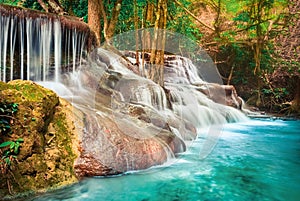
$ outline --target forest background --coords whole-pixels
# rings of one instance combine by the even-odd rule
[[[300,13],[300,2],[296,0],[9,0],[0,0],[1,3],[29,8],[62,15],[71,15],[88,23],[90,27],[95,33],[99,46],[103,41],[109,42],[114,35],[133,30],[149,28],[159,28],[182,34],[201,46],[210,55],[217,66],[224,83],[235,86],[239,95],[250,105],[261,110],[286,115],[292,114],[296,116],[300,114]]]

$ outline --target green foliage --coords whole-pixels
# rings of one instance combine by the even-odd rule
[[[233,18],[233,22],[234,21],[249,22],[250,21],[250,17],[248,12],[244,11],[242,11],[242,12],[237,15],[237,16]]]
[[[10,166],[12,161],[16,158],[19,153],[19,151],[21,144],[19,144],[24,142],[25,141],[21,138],[20,138],[15,141],[7,141],[0,144],[0,148],[9,147],[3,151],[1,160],[0,161],[0,165],[4,165],[3,164],[9,167]]]
[[[13,122],[13,116],[18,110],[18,104],[16,103],[11,103],[1,102],[0,105],[0,132],[3,136],[7,134],[10,134],[11,130],[11,125]],[[0,160],[0,167],[6,167],[6,168],[10,166],[12,161],[16,158],[19,153],[20,145],[20,143],[22,143],[25,141],[21,138],[18,139],[14,141],[5,141],[0,144],[0,149],[7,147],[4,151],[0,151],[2,152],[2,156]]]
[[[185,36],[194,41],[197,41],[201,39],[203,35],[197,27],[193,19],[188,15],[186,13],[182,8],[178,6],[173,2],[169,2],[168,5],[168,16],[169,14],[171,20],[168,20],[167,25],[167,29],[177,33],[179,33]],[[189,0],[181,0],[182,5],[187,8],[192,4]]]
[[[14,1],[10,0],[0,0],[0,3],[6,4],[14,6],[22,6],[26,8],[29,8],[37,10],[43,10],[39,3],[35,0],[12,0]]]
[[[60,0],[60,2],[62,6],[70,15],[74,15],[78,17],[83,18],[83,19],[86,23],[88,19],[88,0],[71,0],[73,1],[67,0]]]
[[[19,1],[22,2],[22,6],[26,7],[24,8],[29,8],[37,10],[43,10],[39,3],[35,0],[27,0],[23,1]]]
[[[267,96],[272,97],[274,98],[276,102],[281,102],[281,99],[284,99],[288,94],[289,96],[289,93],[287,89],[285,88],[281,88],[267,89],[266,88],[262,89],[262,91],[263,95]]]
[[[270,46],[269,52],[265,49],[262,50],[261,61],[260,65],[261,69],[265,72],[272,73],[274,70],[274,68],[272,64],[277,61],[272,61],[274,60],[271,56],[271,52],[272,54],[273,50],[271,46],[271,44],[265,44]]]
[[[18,110],[18,104],[16,103],[9,103],[3,102],[1,103],[0,104],[0,133],[2,134],[6,134],[10,132],[11,130],[10,123],[12,120],[12,115],[16,113]]]
[[[0,0],[0,3],[11,5],[16,6],[19,4],[20,0],[10,1],[12,0]]]
[[[225,31],[220,34],[221,38],[227,40],[225,41],[230,41],[234,42],[235,40],[235,36],[237,35],[235,31],[229,30],[227,31]],[[222,39],[216,38],[215,37],[215,41],[221,40]]]
[[[123,0],[119,16],[116,28],[116,32],[114,33],[118,34],[126,32],[132,30],[134,30],[134,6],[131,0]],[[139,22],[141,22],[143,18],[142,13],[142,8],[146,6],[146,1],[142,0],[143,1],[139,1],[138,5],[136,5],[136,9],[138,10],[138,14]],[[109,14],[112,10],[115,2],[113,0],[111,3],[107,3],[107,5],[106,7]],[[108,19],[112,18],[110,17],[112,16],[108,16]]]

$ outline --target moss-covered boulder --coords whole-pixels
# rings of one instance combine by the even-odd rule
[[[184,142],[172,132],[169,125],[165,123],[164,117],[141,106],[129,104],[124,109],[129,112],[123,113],[118,110],[112,110],[108,94],[97,93],[96,99],[100,104],[96,104],[96,109],[88,107],[79,107],[80,111],[65,100],[60,98],[52,91],[30,81],[17,80],[6,83],[0,82],[0,102],[18,103],[18,110],[11,122],[11,135],[0,135],[0,143],[7,141],[14,141],[20,138],[24,138],[17,160],[13,160],[12,166],[4,171],[0,175],[0,199],[16,198],[13,194],[18,195],[41,192],[73,183],[86,176],[103,176],[122,173],[127,171],[143,169],[166,162],[171,155],[185,150]],[[175,120],[170,125],[177,124]]]
[[[76,140],[75,129],[69,116],[73,114],[71,105],[58,97],[55,93],[30,81],[15,80],[8,83],[0,82],[0,102],[11,103],[18,103],[18,110],[11,122],[11,134],[0,134],[0,143],[7,141],[12,141],[22,137],[24,140],[16,160],[13,160],[11,167],[4,169],[0,172],[0,200],[11,197],[15,194],[26,192],[36,192],[51,188],[55,188],[59,186],[69,184],[77,181],[73,168],[73,164],[77,154],[74,150]]]

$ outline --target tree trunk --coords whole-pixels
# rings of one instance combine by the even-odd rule
[[[221,33],[220,27],[221,21],[220,23],[221,8],[221,0],[218,0],[217,13],[215,20],[214,27],[215,31],[215,35],[216,34],[219,39],[220,37],[220,31]]]
[[[97,46],[99,46],[101,42],[101,23],[100,2],[99,0],[89,0],[88,3],[88,24],[91,30],[95,33],[97,42]]]
[[[139,39],[138,29],[139,29],[138,17],[138,13],[137,0],[134,0],[134,21],[135,35],[135,39],[136,45],[135,43],[136,57],[136,64],[139,66]]]
[[[296,92],[294,98],[292,102],[292,110],[298,112],[300,112],[300,79],[299,77],[297,81],[297,85]]]
[[[164,84],[164,78],[163,74],[164,66],[164,59],[165,39],[166,36],[165,32],[167,17],[167,0],[158,0],[158,2],[156,12],[155,28],[154,33],[154,37],[152,43],[150,59],[150,66],[151,64],[150,73],[150,79],[151,79],[162,87]]]
[[[60,15],[68,14],[64,11],[64,10],[62,6],[60,5],[58,1],[52,0],[38,0],[38,2],[43,9],[47,12],[54,13]],[[47,4],[45,3],[46,1],[47,3]]]
[[[54,11],[56,13],[60,15],[64,15],[65,13],[63,8],[62,7],[57,1],[53,0],[47,0],[47,1],[49,5]]]
[[[117,0],[112,11],[111,18],[107,27],[108,28],[104,30],[105,32],[105,38],[107,43],[110,43],[110,39],[114,36],[115,30],[118,20],[118,19],[120,12],[121,8],[122,0]]]
[[[149,2],[148,3],[146,9],[145,18],[143,27],[148,29],[149,25],[152,26],[155,22],[154,14],[155,12],[155,5],[153,3]],[[144,42],[143,49],[146,50],[150,50],[151,48],[151,35],[148,31],[144,31],[143,42]]]

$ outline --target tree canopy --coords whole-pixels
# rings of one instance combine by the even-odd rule
[[[64,15],[74,15],[89,23],[90,27],[95,33],[100,44],[105,41],[109,43],[111,38],[116,34],[122,33],[132,30],[149,28],[164,29],[185,35],[207,50],[217,65],[225,83],[235,85],[239,93],[252,105],[268,110],[286,112],[299,111],[300,93],[299,74],[300,70],[299,47],[299,13],[300,3],[296,0],[184,0],[63,0],[18,0],[14,1],[0,0],[0,3],[7,3]],[[153,47],[151,63],[162,64],[163,51],[155,51]],[[163,85],[161,78],[157,78],[157,72],[152,72],[150,78]]]

